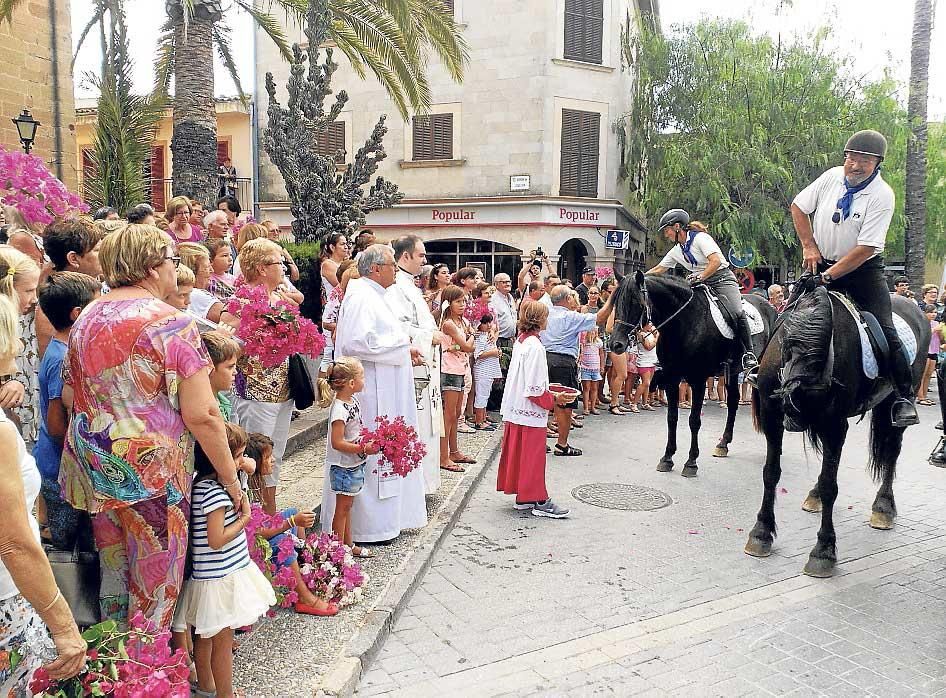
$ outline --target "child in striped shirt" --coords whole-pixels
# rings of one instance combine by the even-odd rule
[[[495,427],[487,420],[486,409],[494,381],[502,377],[500,358],[501,352],[497,345],[493,316],[488,313],[480,318],[477,331],[474,337],[473,363],[472,372],[475,387],[474,400],[474,429],[481,431],[494,431]]]
[[[194,652],[200,695],[233,696],[232,677],[234,630],[253,624],[277,602],[271,584],[250,558],[244,529],[250,518],[250,508],[245,496],[239,516],[225,488],[217,479],[216,472],[199,445],[195,453],[195,481],[191,496],[191,551],[193,568],[190,578],[185,581],[175,612],[172,628],[175,632],[186,632],[192,627],[196,633]],[[243,460],[248,438],[242,427],[226,422],[228,442],[234,461]]]

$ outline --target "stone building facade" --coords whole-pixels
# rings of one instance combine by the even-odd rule
[[[75,109],[71,64],[72,50],[70,0],[35,0],[24,4],[14,13],[12,23],[3,22],[0,26],[0,145],[8,149],[21,148],[16,129],[12,121],[25,108],[29,109],[35,119],[41,122],[32,152],[45,160],[50,170],[72,191],[76,191],[78,179],[76,160]]]
[[[341,65],[332,82],[336,90],[346,89],[351,99],[339,118],[332,140],[343,145],[349,159],[368,135],[379,114],[388,113],[387,158],[379,173],[397,184],[407,197],[398,207],[370,214],[367,224],[383,239],[410,232],[423,236],[431,259],[448,263],[452,269],[469,264],[481,266],[488,275],[501,271],[514,272],[539,246],[568,277],[577,278],[583,265],[615,266],[622,272],[642,265],[645,235],[641,225],[624,206],[627,193],[620,174],[623,149],[616,123],[629,110],[631,70],[622,60],[621,30],[640,13],[656,22],[657,0],[452,0],[453,13],[470,47],[470,59],[463,84],[454,83],[440,64],[432,59],[429,72],[433,101],[429,116],[402,121],[383,88],[374,79],[359,80],[338,50],[333,57]],[[280,175],[261,151],[259,203],[262,215],[287,226],[291,220]],[[278,86],[284,86],[288,70],[269,40],[257,33],[255,47],[257,57],[256,94],[264,95],[265,72],[273,71]],[[615,252],[605,248],[605,232],[611,229],[630,230],[629,250]],[[294,28],[289,33],[299,42],[305,38]]]

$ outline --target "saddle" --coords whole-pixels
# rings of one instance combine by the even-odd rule
[[[727,339],[734,339],[735,335],[736,319],[706,284],[696,287],[706,294],[712,317],[721,335]],[[765,330],[763,318],[756,307],[743,298],[742,307],[749,322],[750,332],[753,336],[760,334]]]
[[[863,373],[867,379],[875,380],[880,374],[880,366],[890,365],[890,348],[879,322],[872,313],[858,309],[848,296],[836,291],[829,291],[830,295],[839,301],[840,305],[850,313],[858,329],[861,344]],[[894,312],[892,318],[909,365],[915,360],[918,352],[917,340],[908,324],[901,316]]]

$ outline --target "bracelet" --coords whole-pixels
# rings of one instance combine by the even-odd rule
[[[59,600],[63,598],[60,589],[59,591],[57,587],[57,592],[52,601],[45,607],[39,611],[40,614],[44,613],[51,609]]]
[[[294,515],[291,515],[287,520],[290,529],[295,528],[296,525],[294,519]]]
[[[223,485],[224,489],[228,489],[234,485],[237,485],[239,482],[239,477],[237,476],[231,483],[225,484]]]

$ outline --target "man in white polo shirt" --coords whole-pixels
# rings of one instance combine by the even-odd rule
[[[912,373],[892,320],[891,298],[884,276],[883,248],[895,205],[894,192],[880,175],[880,165],[886,154],[887,144],[885,137],[876,131],[864,130],[854,134],[845,145],[843,165],[828,170],[796,196],[791,206],[792,219],[803,248],[805,269],[819,276],[820,282],[849,294],[861,308],[874,314],[882,328],[890,348],[891,364],[888,368],[898,393],[891,416],[894,426],[903,427],[917,424],[919,420],[913,402]]]

